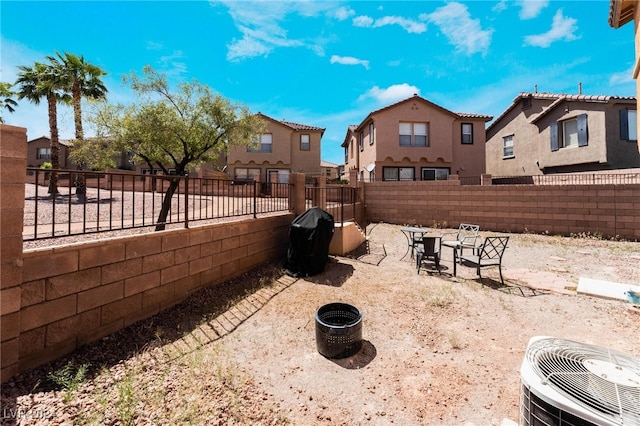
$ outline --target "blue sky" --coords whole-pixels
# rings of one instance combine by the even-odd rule
[[[146,64],[167,75],[172,83],[196,79],[226,97],[274,118],[327,128],[322,141],[322,160],[342,164],[345,154],[341,146],[349,124],[359,124],[369,112],[416,94],[450,110],[498,116],[521,91],[576,93],[581,82],[584,94],[635,96],[636,90],[632,75],[634,52],[632,23],[616,30],[608,26],[609,0],[582,1],[524,0],[462,1],[314,1],[292,2],[262,1],[122,1],[44,1],[1,1],[0,6],[0,81],[15,82],[18,65],[32,65],[59,50],[77,54],[108,72],[104,80],[111,102],[126,103],[135,101],[132,91],[122,84],[121,75],[140,72]],[[6,123],[28,128],[28,139],[49,135],[46,108],[21,101],[16,114],[2,113]],[[61,138],[73,138],[71,109],[60,108]]]

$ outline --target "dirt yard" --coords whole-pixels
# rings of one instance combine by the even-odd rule
[[[540,335],[553,336],[609,347],[640,357],[640,310],[625,301],[609,300],[575,294],[580,276],[637,285],[640,281],[640,243],[604,241],[594,238],[567,238],[525,234],[512,236],[504,258],[505,288],[496,281],[497,270],[486,270],[490,278],[481,285],[471,267],[458,268],[458,277],[452,277],[452,252],[443,251],[442,276],[430,268],[417,274],[412,260],[405,258],[406,240],[396,225],[374,224],[368,227],[369,247],[346,257],[331,257],[323,273],[303,280],[282,276],[278,267],[244,279],[275,284],[258,290],[239,280],[198,296],[182,306],[89,347],[48,367],[24,374],[3,387],[3,424],[179,424],[407,425],[499,425],[519,420],[519,371],[529,338]],[[345,302],[356,306],[363,315],[363,349],[349,358],[330,360],[317,353],[314,314],[319,307],[329,302]],[[51,385],[45,376],[68,363],[92,365],[77,389],[65,390]],[[6,415],[6,408],[26,413],[16,419]],[[220,301],[221,297],[234,300],[234,308]],[[46,419],[33,414],[47,413]]]

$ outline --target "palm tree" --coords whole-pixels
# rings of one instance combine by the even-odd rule
[[[66,87],[65,90],[71,93],[73,105],[75,129],[75,134],[76,144],[83,144],[84,136],[82,118],[81,99],[83,97],[96,100],[106,98],[107,89],[101,81],[101,77],[107,74],[102,69],[85,61],[83,56],[79,56],[65,52],[62,54],[56,51],[56,57],[51,56],[47,57],[51,65],[58,69]],[[83,174],[78,174],[76,181],[76,194],[83,196],[87,193]],[[84,170],[84,163],[80,160],[77,164],[77,170]]]
[[[19,66],[18,78],[15,84],[19,86],[18,99],[26,99],[38,105],[42,98],[46,98],[47,102],[51,142],[51,157],[52,171],[49,186],[49,193],[53,196],[58,193],[57,188],[57,175],[56,170],[60,168],[59,159],[59,154],[60,148],[57,121],[57,102],[70,103],[70,97],[63,92],[64,84],[59,74],[59,70],[55,67],[38,62],[31,67],[23,66]]]
[[[15,108],[18,104],[12,97],[17,94],[11,90],[12,84],[4,82],[0,82],[0,96],[2,104],[2,108],[7,110],[11,113],[15,112]],[[0,123],[4,123],[3,119],[0,115]]]

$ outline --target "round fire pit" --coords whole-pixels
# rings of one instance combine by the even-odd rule
[[[343,303],[330,303],[319,308],[315,313],[316,327],[316,337],[317,349],[319,353],[328,358],[345,358],[359,351],[361,347],[362,335],[362,316],[358,309],[351,305]]]

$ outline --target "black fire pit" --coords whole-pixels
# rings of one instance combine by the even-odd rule
[[[316,327],[316,337],[317,349],[319,353],[328,358],[344,358],[354,354],[360,350],[362,343],[362,316],[358,309],[351,305],[343,303],[330,303],[319,308],[315,313]]]

